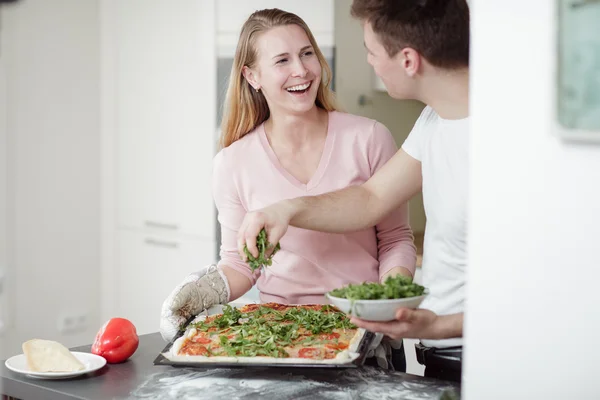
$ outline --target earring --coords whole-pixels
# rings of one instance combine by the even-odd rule
[[[255,89],[257,93],[260,91],[260,87],[258,87],[256,88]]]

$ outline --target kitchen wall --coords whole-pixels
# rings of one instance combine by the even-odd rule
[[[359,22],[350,16],[350,7],[353,0],[334,0],[334,23],[334,39],[336,46],[336,57],[335,84],[337,96],[345,111],[375,119],[384,124],[393,134],[399,148],[406,138],[424,106],[418,101],[393,99],[384,91],[375,89],[375,76],[372,68],[367,62],[367,55],[363,43],[362,29]],[[422,196],[418,195],[409,202],[410,212],[410,222],[414,231],[418,233],[424,232],[425,222],[425,216],[423,207]]]
[[[2,335],[6,328],[6,320],[8,305],[5,283],[8,261],[9,240],[7,222],[8,224],[8,159],[8,140],[6,114],[7,104],[7,98],[6,93],[7,85],[5,59],[2,54],[2,49],[0,46],[0,354],[2,351]],[[1,8],[0,11],[0,35],[2,35],[2,25]]]
[[[598,245],[600,234],[600,144],[567,143],[557,137],[564,131],[557,122],[557,18],[556,2],[544,0],[521,1],[515,0],[472,0],[472,121],[469,273],[466,321],[466,355],[463,388],[464,399],[599,399],[600,395],[597,379],[600,374],[600,349],[596,344],[600,331],[598,291],[600,256]],[[587,76],[598,81],[598,69],[590,70]],[[587,13],[594,5],[590,3],[578,12]],[[580,25],[580,32],[590,31],[591,26]],[[597,38],[592,49],[598,50]]]
[[[100,209],[99,176],[99,35],[97,1],[57,0],[30,0],[1,6],[1,38],[0,49],[6,85],[0,97],[6,99],[0,120],[6,131],[6,158],[2,155],[6,191],[0,204],[6,212],[2,227],[7,236],[1,259],[7,263],[8,279],[3,286],[10,306],[10,314],[1,316],[11,329],[2,336],[4,346],[1,357],[15,354],[24,340],[35,337],[54,339],[71,346],[92,341],[99,324],[99,213]],[[60,322],[82,323],[88,327],[68,335],[58,332]]]

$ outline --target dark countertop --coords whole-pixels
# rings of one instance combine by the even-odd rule
[[[375,400],[396,399],[439,399],[445,390],[459,392],[459,386],[452,382],[441,381],[403,373],[386,371],[371,367],[351,369],[318,369],[264,368],[208,369],[156,366],[152,363],[166,345],[158,333],[140,336],[139,350],[126,362],[121,364],[108,364],[99,371],[75,378],[60,380],[45,380],[27,377],[8,370],[2,361],[0,374],[3,394],[24,400],[66,400],[74,399],[97,400],[120,399],[225,399],[229,400],[272,399],[340,399],[371,399]],[[91,345],[70,349],[74,351],[90,352]]]

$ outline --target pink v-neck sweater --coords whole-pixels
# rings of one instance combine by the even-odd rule
[[[376,282],[393,267],[401,266],[415,272],[416,253],[411,229],[408,222],[408,205],[403,206],[389,215],[375,227],[349,234],[332,234],[290,227],[280,242],[282,248],[273,258],[273,265],[252,273],[237,252],[237,232],[247,211],[259,209],[281,200],[309,195],[316,195],[364,183],[396,153],[397,147],[388,129],[374,120],[339,112],[330,112],[327,135],[320,163],[314,175],[306,185],[296,179],[282,167],[270,146],[262,125],[215,155],[213,167],[213,192],[221,228],[220,266],[227,266],[247,276],[258,288],[262,302],[277,302],[291,304],[326,303],[325,292],[350,283]]]

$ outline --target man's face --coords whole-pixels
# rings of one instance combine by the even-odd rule
[[[405,70],[403,66],[403,55],[401,51],[393,57],[389,57],[388,53],[379,39],[377,34],[373,30],[370,22],[364,22],[363,27],[364,43],[368,53],[367,60],[369,64],[373,67],[376,74],[383,82],[390,96],[397,99],[403,99],[412,98],[413,87],[414,83]]]

